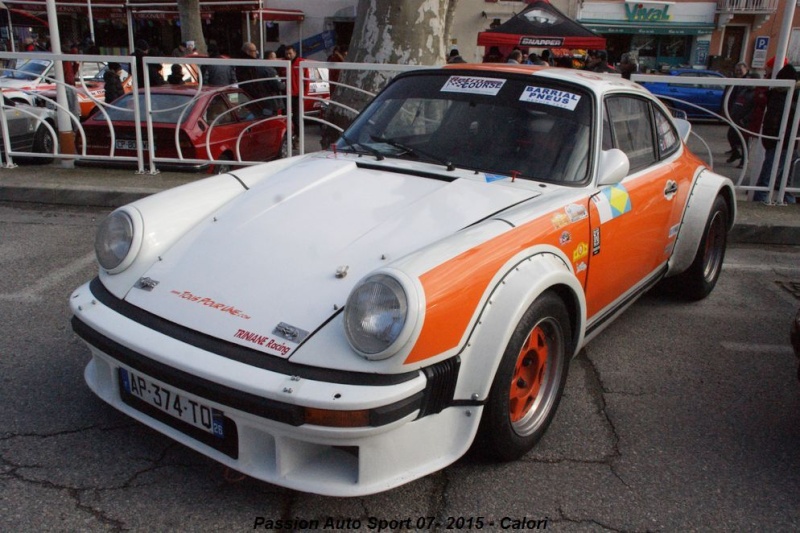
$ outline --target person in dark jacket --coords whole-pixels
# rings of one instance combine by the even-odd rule
[[[134,62],[136,66],[136,71],[134,80],[138,83],[138,87],[140,88],[144,87],[144,63],[143,58],[149,53],[149,44],[143,38],[136,41],[134,52],[132,54],[134,57]]]
[[[775,187],[777,188],[782,176],[786,152],[788,150],[794,153],[796,148],[794,139],[789,139],[788,131],[781,131],[780,127],[789,90],[784,87],[772,87],[767,94],[767,101],[762,126],[762,144],[765,149],[764,160],[757,183],[758,186],[768,186],[779,138],[783,138],[782,149],[776,176]],[[800,86],[797,82],[797,72],[792,65],[786,64],[778,73],[775,79],[795,81],[794,92],[787,128],[791,128],[795,118],[797,98],[800,94]],[[767,201],[769,195],[764,191],[757,191],[754,195],[754,201]],[[775,200],[779,203],[796,203],[793,195],[785,193],[784,198]]]
[[[124,91],[120,77],[121,65],[115,62],[110,62],[103,76],[106,103],[111,103],[124,94]]]
[[[729,155],[727,162],[731,163],[741,159],[738,168],[742,168],[744,148],[736,126],[740,128],[748,128],[750,117],[755,105],[754,101],[755,87],[739,86],[729,86],[727,90],[730,94],[727,101],[727,109],[729,117],[734,124],[728,128],[727,134],[730,150],[725,153]],[[734,78],[752,78],[749,68],[745,62],[738,62],[734,68]],[[742,132],[746,144],[749,136],[746,132]]]
[[[203,76],[204,83],[213,86],[225,86],[232,85],[237,83],[235,72],[233,66],[225,65],[204,65],[201,69]],[[221,58],[222,56],[217,43],[211,42],[207,47],[210,58]]]

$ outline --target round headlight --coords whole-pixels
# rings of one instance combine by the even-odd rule
[[[349,342],[354,349],[369,359],[383,359],[394,354],[389,349],[400,336],[406,323],[408,312],[408,300],[404,288],[396,279],[384,274],[377,274],[361,281],[353,290],[348,298],[344,312],[344,320],[345,332]]]
[[[114,211],[103,221],[98,230],[95,241],[95,250],[98,261],[103,268],[110,271],[120,266],[128,255],[133,244],[134,232],[133,222],[128,214],[123,211]]]

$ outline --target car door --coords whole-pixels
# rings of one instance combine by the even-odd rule
[[[3,111],[8,130],[9,137],[13,151],[25,151],[30,150],[35,132],[36,119],[27,114],[22,112],[19,108],[22,104],[17,104],[4,97],[4,107]],[[0,138],[0,144],[2,144],[2,138]]]
[[[624,304],[628,296],[635,293],[657,277],[666,265],[665,247],[667,243],[673,203],[666,197],[675,185],[672,177],[674,164],[659,148],[650,100],[632,95],[615,95],[606,98],[603,107],[603,149],[617,148],[626,153],[630,162],[630,173],[618,184],[600,187],[590,202],[591,243],[586,258],[589,265],[586,287],[589,320],[598,318]]]
[[[226,95],[229,105],[234,108],[237,117],[239,130],[237,134],[242,136],[239,145],[242,160],[249,161],[266,161],[276,157],[280,149],[280,128],[281,120],[266,120],[274,114],[262,103],[253,101],[251,97],[243,92],[231,92]]]
[[[674,84],[670,84],[670,92],[679,98],[687,101],[716,113],[720,112],[723,92],[723,88],[721,85],[699,84],[682,85]],[[681,77],[702,77],[707,78],[711,82],[712,75],[701,72],[684,72],[679,75]],[[690,113],[694,115],[703,114],[700,110],[692,108]],[[709,118],[713,118],[708,115],[704,115]]]

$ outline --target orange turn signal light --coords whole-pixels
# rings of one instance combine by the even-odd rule
[[[310,424],[332,427],[366,427],[370,425],[369,420],[369,410],[344,411],[321,409],[307,407],[304,409],[305,423]]]

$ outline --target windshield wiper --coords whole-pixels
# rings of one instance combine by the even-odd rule
[[[385,156],[381,152],[376,149],[366,145],[359,143],[357,143],[352,140],[343,133],[339,137],[345,141],[345,142],[355,153],[359,153],[359,148],[360,148],[372,155],[375,156],[378,161],[384,160]]]
[[[409,154],[417,157],[422,156],[445,166],[447,171],[454,171],[455,167],[452,161],[447,160],[435,155],[417,148],[413,148],[394,139],[383,137],[384,136],[371,135],[371,140],[378,142],[385,143],[402,150]]]

